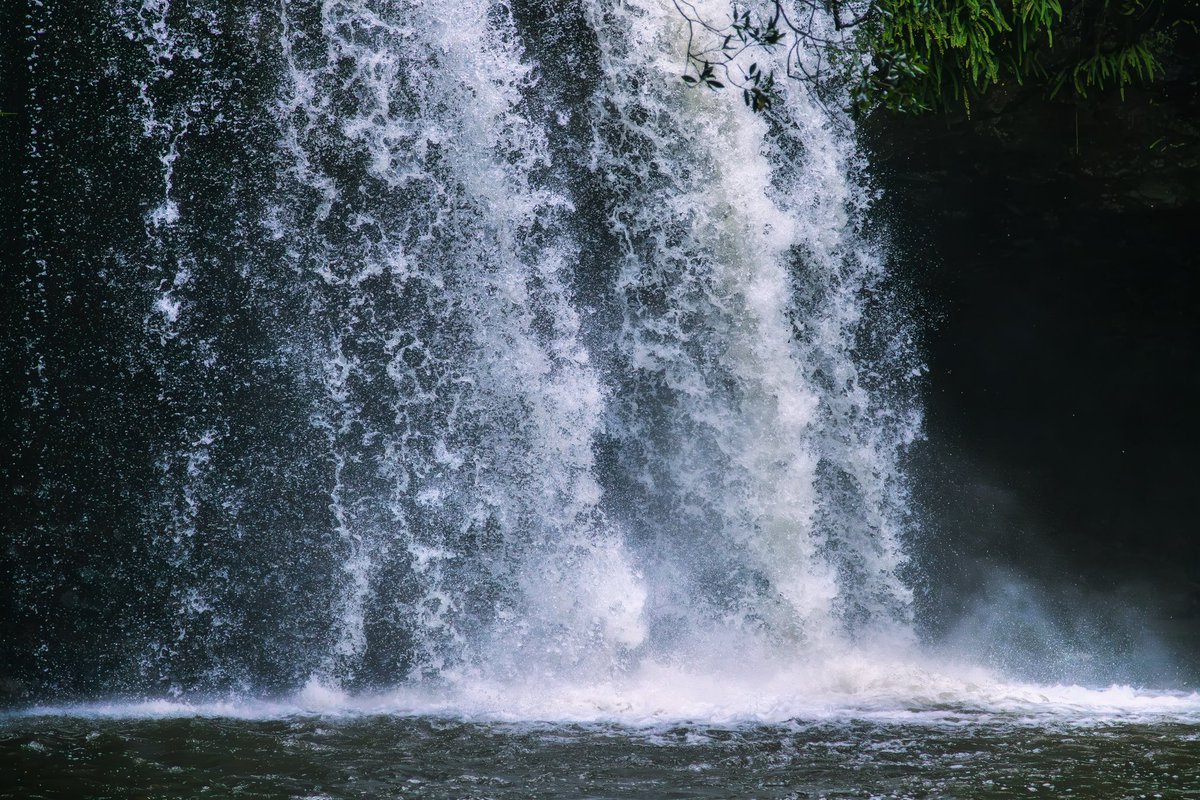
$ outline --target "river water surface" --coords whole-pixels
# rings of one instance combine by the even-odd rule
[[[294,716],[271,720],[202,717],[134,718],[32,717],[0,723],[0,764],[6,777],[2,797],[181,798],[222,797],[285,798],[528,798],[818,798],[991,798],[1027,796],[1112,798],[1200,797],[1200,722],[1109,720],[1039,722],[941,709],[936,720],[795,720],[770,725],[681,723],[642,728],[600,723],[576,724],[474,722],[433,717],[367,716]]]

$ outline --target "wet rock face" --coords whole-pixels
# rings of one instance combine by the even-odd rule
[[[1014,569],[1053,595],[1066,583],[1093,599],[1101,595],[1164,633],[1177,654],[1200,652],[1194,631],[1200,612],[1200,537],[1196,537],[1194,499],[1200,472],[1195,456],[1200,443],[1200,288],[1200,73],[1195,64],[1174,64],[1165,83],[1086,104],[1048,101],[1027,93],[998,94],[972,119],[926,118],[876,120],[870,136],[890,223],[896,231],[904,277],[920,301],[929,367],[927,441],[918,453],[918,492],[930,530],[926,559],[943,578],[929,605],[944,608],[966,605],[979,589],[980,576]]]

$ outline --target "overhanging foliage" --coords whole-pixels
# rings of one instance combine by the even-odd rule
[[[1164,73],[1163,60],[1179,27],[1197,28],[1197,0],[914,0],[818,0],[745,2],[734,0],[727,19],[707,19],[687,0],[674,0],[691,31],[683,81],[716,90],[732,86],[741,90],[744,102],[758,111],[771,106],[778,76],[755,51],[784,51],[787,77],[812,82],[826,98],[834,86],[847,88],[854,111],[881,107],[900,112],[962,110],[969,114],[973,103],[998,84],[1029,84],[1043,87],[1049,96],[1114,90],[1123,94],[1127,86],[1154,80]],[[816,23],[819,10],[833,18],[832,30]]]

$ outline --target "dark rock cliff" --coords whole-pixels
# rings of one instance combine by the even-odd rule
[[[1049,101],[1033,91],[997,92],[973,118],[874,118],[868,132],[904,279],[918,301],[929,363],[927,441],[915,452],[917,489],[926,531],[922,560],[929,575],[931,635],[948,635],[961,624],[986,625],[976,610],[1016,591],[1036,595],[1059,634],[1082,609],[1129,651],[1147,647],[1142,634],[1152,630],[1161,656],[1143,675],[1195,680],[1200,627],[1200,296],[1200,63],[1185,48],[1156,86],[1085,101]]]

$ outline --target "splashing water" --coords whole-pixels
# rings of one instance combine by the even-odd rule
[[[473,15],[429,7],[382,9],[335,2],[321,11],[321,52],[302,52],[288,18],[284,47],[290,79],[284,138],[296,182],[276,215],[279,236],[316,230],[296,270],[313,276],[323,394],[316,416],[334,456],[332,513],[347,553],[336,642],[321,681],[352,679],[372,648],[393,647],[406,655],[410,675],[470,681],[483,676],[607,678],[647,659],[696,659],[722,639],[721,658],[745,648],[811,659],[868,633],[907,637],[908,593],[900,581],[894,445],[911,434],[912,419],[880,423],[879,401],[863,388],[853,356],[862,292],[878,275],[878,262],[853,231],[861,193],[848,182],[854,146],[815,103],[799,95],[775,126],[723,98],[700,96],[672,82],[682,30],[677,11],[666,4],[583,10],[597,37],[600,77],[573,125],[586,136],[587,174],[604,198],[576,196],[553,177],[560,156],[525,97],[538,89],[507,13]],[[577,231],[582,225],[605,228],[605,251],[582,259]],[[372,641],[370,616],[390,608],[394,629]]]
[[[80,335],[49,312],[29,341],[58,343],[59,372],[39,379],[33,425],[66,431],[43,447],[63,449],[80,436],[101,452],[116,493],[80,480],[95,464],[63,460],[44,466],[16,570],[16,603],[43,640],[30,662],[47,695],[94,692],[93,675],[115,694],[168,695],[132,713],[290,713],[296,709],[478,714],[492,717],[785,719],[794,715],[965,706],[1030,708],[1039,689],[926,667],[916,648],[904,548],[908,501],[898,459],[920,430],[911,381],[920,373],[901,313],[884,298],[881,246],[863,231],[870,195],[850,124],[794,83],[769,117],[677,80],[686,30],[674,5],[658,0],[567,5],[339,0],[245,12],[199,3],[180,9],[163,0],[108,9],[94,35],[112,43],[107,69],[132,80],[137,102],[97,123],[123,143],[119,154],[62,152],[69,128],[34,136],[43,194],[72,187],[58,168],[84,158],[97,173],[118,156],[131,176],[113,215],[140,221],[54,249],[40,229],[26,232],[31,253],[58,260],[59,284],[28,283],[36,308],[61,306],[71,259],[103,264],[87,284],[107,332],[98,357],[120,370],[94,377],[100,410],[72,395]],[[1198,702],[1192,697],[1049,691],[1048,707],[1142,708],[1166,714]],[[51,635],[65,625],[56,598],[80,581],[89,585],[75,624],[109,632],[103,642]],[[70,63],[40,43],[30,64],[35,96],[70,76]],[[42,560],[62,534],[85,541],[100,524],[113,533],[93,555]],[[195,705],[198,697],[294,695],[291,701]],[[93,232],[101,212],[69,206],[57,212]],[[41,9],[33,23],[54,31],[55,11]],[[716,19],[729,8],[715,0],[699,10]]]

